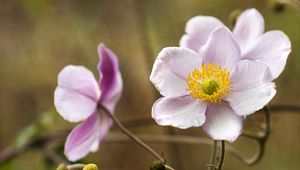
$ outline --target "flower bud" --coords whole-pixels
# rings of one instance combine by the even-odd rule
[[[63,164],[59,164],[56,169],[57,170],[68,170],[67,166]]]
[[[151,166],[150,169],[151,170],[167,170],[163,162],[161,161],[154,161]]]
[[[85,165],[83,169],[84,170],[98,170],[98,168],[96,164],[94,164],[90,163],[90,164]]]

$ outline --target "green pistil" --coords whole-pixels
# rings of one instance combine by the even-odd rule
[[[216,80],[208,78],[208,79],[203,80],[201,84],[202,91],[206,94],[211,95],[216,92],[217,92],[217,91],[219,88],[219,86],[217,82],[216,81]]]

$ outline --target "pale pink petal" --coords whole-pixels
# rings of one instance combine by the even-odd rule
[[[160,92],[164,96],[171,97],[175,97],[182,96],[187,94],[187,89],[186,79],[188,75],[192,70],[196,68],[200,68],[202,62],[200,56],[195,52],[191,50],[186,48],[174,47],[169,47],[163,49],[158,55],[157,59],[155,61],[150,77],[151,81]]]
[[[180,46],[189,48],[195,51],[198,51],[201,46],[204,45],[210,35],[213,31],[215,29],[224,25],[220,20],[214,17],[208,16],[197,16],[192,18],[187,22],[185,30],[186,34],[182,36],[182,37],[180,41]]]
[[[94,149],[97,149],[93,145],[94,143],[99,141],[99,132],[100,122],[99,117],[96,112],[95,113],[91,115],[88,119],[76,126],[68,136],[65,145],[65,150],[64,152],[69,161],[76,161],[84,157]],[[91,147],[93,146],[94,148]]]
[[[243,58],[251,60],[253,60],[264,63],[264,64],[268,65],[269,69],[270,69],[274,79],[278,77],[282,71],[283,71],[287,61],[288,55],[290,54],[291,50],[291,43],[289,39],[283,32],[279,31],[269,31],[264,34],[256,40],[255,45],[254,45],[249,52],[244,55]]]
[[[200,56],[204,57],[203,58],[203,63],[206,64],[212,63],[217,65],[228,69],[229,71],[232,70],[237,61],[239,61],[241,57],[239,48],[232,36],[232,33],[225,27],[222,27],[218,28],[212,33],[207,42],[199,51]]]
[[[88,119],[76,126],[68,136],[65,145],[65,154],[69,161],[76,161],[80,159],[85,157],[88,153],[97,151],[99,147],[99,145],[104,139],[108,133],[109,130],[112,124],[112,120],[105,115],[94,112]]]
[[[163,97],[157,100],[152,109],[152,116],[158,124],[164,126],[168,125],[184,129],[191,127],[198,127],[202,125],[205,121],[205,116],[206,104],[202,103],[198,100],[196,100],[190,96],[182,96],[184,97],[170,98]]]
[[[84,68],[86,67],[69,65],[64,68],[58,75],[58,86],[55,91],[54,99],[54,103],[57,110],[60,115],[65,119],[71,122],[77,122],[85,119],[91,115],[96,109],[97,103],[100,97],[100,92],[99,87],[92,73],[88,69]]]
[[[256,87],[242,91],[236,92],[232,92],[228,99],[230,105],[237,114],[243,116],[251,114],[261,109],[267,104],[268,104],[275,95],[276,93],[275,84],[272,82],[267,82],[269,83],[264,83],[259,85]]]
[[[96,109],[97,105],[97,101],[94,100],[90,98],[75,91],[70,90],[59,87],[57,87],[55,91],[54,97],[55,99],[54,103],[57,111],[64,119],[70,122],[78,122],[83,120],[90,116]]]
[[[104,105],[112,112],[114,112],[115,105],[116,105],[120,98],[122,92],[123,84],[120,71],[119,70],[118,58],[117,57],[114,53],[103,44],[100,44],[98,48],[99,58],[98,69],[100,76],[100,85],[102,93],[101,97],[100,102]]]
[[[239,15],[241,16],[239,16],[234,29],[233,32],[234,37],[240,46],[243,55],[252,46],[254,42],[259,36],[263,34],[264,30],[264,20],[262,15],[255,9],[248,9]]]
[[[243,60],[239,62],[238,62],[232,74],[230,79],[231,81],[231,92],[240,91],[255,87],[265,82],[271,81],[272,80],[272,76],[267,66],[264,64],[257,62],[247,60]]]
[[[244,118],[242,116],[238,116],[235,112],[228,104],[227,102],[220,102],[220,103],[208,105],[206,113],[206,120],[203,126],[204,130],[208,133],[209,136],[215,140],[225,140],[231,142],[235,141],[240,134],[241,134],[243,123]]]
[[[111,118],[110,118],[104,113],[99,112],[98,114],[100,118],[100,125],[98,131],[98,140],[94,140],[96,141],[91,146],[91,152],[96,152],[98,149],[100,143],[105,140],[106,136],[108,135],[109,131],[113,124],[113,122]]]

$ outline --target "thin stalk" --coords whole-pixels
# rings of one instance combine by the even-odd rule
[[[219,163],[217,167],[217,170],[222,170],[224,162],[225,156],[225,142],[223,139],[221,142],[221,157]]]
[[[148,145],[132,133],[123,126],[122,124],[115,115],[110,112],[107,108],[102,105],[99,105],[99,109],[103,110],[116,124],[124,134],[125,134],[131,139],[141,146],[143,148],[153,155],[155,157],[164,163],[165,163],[165,159],[161,156]]]
[[[216,155],[217,151],[217,140],[214,140],[212,145],[212,149],[211,154],[210,163],[208,165],[208,170],[214,170],[215,168]]]
[[[42,149],[41,147],[41,150],[47,158],[51,160],[54,163],[59,164],[63,163],[65,164],[69,163],[68,161],[63,158],[51,149],[47,147],[43,147]]]

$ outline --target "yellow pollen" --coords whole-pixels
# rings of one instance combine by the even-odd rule
[[[230,73],[226,68],[222,69],[221,67],[214,64],[203,64],[200,69],[195,69],[191,72],[189,74],[186,80],[188,86],[187,91],[190,91],[191,96],[196,99],[200,99],[203,102],[207,102],[216,103],[221,101],[221,99],[222,99],[230,94],[229,90],[231,82],[229,79],[230,75]]]

